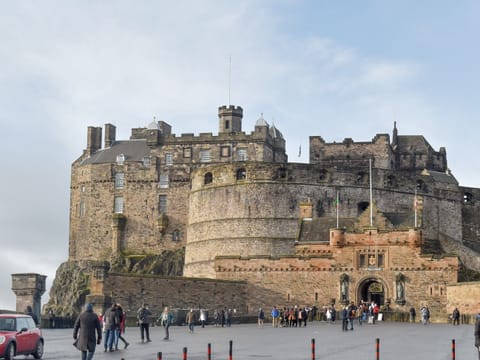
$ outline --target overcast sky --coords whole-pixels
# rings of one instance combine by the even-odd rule
[[[11,286],[11,273],[34,272],[47,275],[47,287],[51,285],[57,267],[68,258],[68,234],[70,166],[86,146],[87,126],[117,125],[117,139],[128,139],[131,128],[146,126],[155,117],[172,125],[174,133],[218,132],[217,107],[228,103],[244,107],[243,130],[250,133],[261,113],[284,134],[290,162],[308,162],[308,136],[319,135],[329,142],[351,138],[355,141],[370,141],[378,133],[391,133],[395,120],[400,135],[424,135],[435,150],[446,146],[449,167],[462,186],[480,187],[480,161],[477,157],[480,127],[480,2],[476,0],[326,1],[241,0],[109,1],[0,1],[0,128],[1,132],[0,221],[0,309],[15,309],[15,299]]]

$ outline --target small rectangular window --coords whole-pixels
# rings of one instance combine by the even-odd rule
[[[173,165],[173,154],[171,153],[166,153],[165,156],[165,162],[167,166],[169,166]]]
[[[169,186],[169,179],[168,174],[160,174],[160,180],[159,182],[160,188],[168,188]]]
[[[115,176],[115,189],[123,189],[124,187],[124,174],[123,172],[121,173],[116,173]]]
[[[221,149],[221,157],[230,157],[230,146],[222,146]]]
[[[117,213],[123,213],[124,209],[124,198],[120,196],[116,196],[114,200],[114,212]]]
[[[200,161],[203,162],[210,162],[210,150],[208,149],[203,149],[205,150],[200,150]]]
[[[79,207],[79,213],[80,217],[84,217],[85,215],[85,202],[83,201],[81,201]]]
[[[246,161],[247,159],[247,150],[245,149],[238,149],[237,152],[237,156],[239,161]]]
[[[377,257],[377,266],[379,267],[383,267],[384,265],[384,258],[383,254],[378,254]]]
[[[191,158],[191,148],[184,148],[183,151],[183,157],[186,158]]]
[[[150,156],[146,156],[144,157],[143,157],[142,161],[142,165],[145,167],[150,167],[151,165],[151,158]]]
[[[125,159],[125,155],[123,154],[118,154],[116,157],[116,161],[117,165],[124,165]]]
[[[159,208],[159,213],[166,213],[167,211],[167,196],[165,195],[160,195],[159,198],[159,205],[158,210]]]
[[[360,254],[359,257],[359,267],[361,268],[365,268],[366,266],[366,255],[364,254]]]

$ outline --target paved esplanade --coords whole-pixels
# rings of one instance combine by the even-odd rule
[[[135,360],[157,360],[157,352],[162,352],[162,360],[183,359],[183,348],[187,347],[187,358],[192,360],[207,359],[208,342],[211,344],[212,354],[211,358],[215,360],[228,360],[229,352],[229,340],[233,341],[232,360],[240,359],[311,360],[311,339],[315,339],[315,359],[336,360],[376,360],[376,338],[380,339],[380,360],[452,360],[452,339],[455,339],[456,351],[456,359],[467,360],[477,359],[477,354],[473,344],[473,325],[428,324],[380,323],[373,325],[355,326],[354,331],[342,332],[340,321],[333,324],[315,322],[310,324],[305,328],[272,328],[270,324],[265,324],[264,328],[258,328],[256,324],[234,325],[229,328],[218,328],[210,325],[204,328],[196,325],[194,334],[189,334],[187,327],[171,326],[170,331],[171,340],[163,341],[163,327],[151,327],[151,343],[141,344],[138,328],[133,327],[127,328],[125,338],[131,343],[127,350],[123,350],[123,342],[119,344],[122,350],[111,353],[103,353],[103,345],[98,346],[94,359],[101,360]],[[72,329],[44,329],[46,341],[44,359],[81,359],[80,352],[73,348]]]

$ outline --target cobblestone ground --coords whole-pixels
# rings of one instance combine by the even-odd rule
[[[125,351],[121,342],[120,350],[110,353],[103,352],[103,345],[98,347],[94,359],[101,360],[157,360],[157,353],[161,351],[163,360],[183,359],[183,349],[187,348],[186,357],[193,360],[207,359],[208,344],[211,344],[211,360],[229,359],[229,342],[232,341],[232,360],[241,359],[312,360],[311,343],[315,339],[315,359],[336,360],[377,360],[376,347],[376,339],[379,338],[379,360],[444,360],[453,359],[451,340],[455,340],[455,359],[477,360],[477,351],[473,344],[473,325],[453,326],[449,324],[431,324],[427,325],[398,323],[378,323],[374,325],[355,325],[353,331],[342,332],[340,323],[330,324],[319,322],[314,322],[300,328],[273,328],[267,323],[262,329],[254,324],[234,325],[229,328],[209,326],[203,328],[196,326],[193,334],[189,334],[187,327],[170,327],[170,341],[163,341],[163,329],[159,327],[151,328],[152,343],[140,344],[139,328],[127,328],[125,337],[131,344]],[[44,359],[80,359],[82,354],[72,346],[72,329],[43,329],[46,342]]]

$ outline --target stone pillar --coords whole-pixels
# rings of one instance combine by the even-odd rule
[[[46,276],[33,273],[25,273],[23,274],[12,274],[12,290],[16,296],[16,311],[20,313],[24,313],[27,306],[31,306],[35,315],[40,321],[41,313],[41,296],[45,293],[46,287]]]

